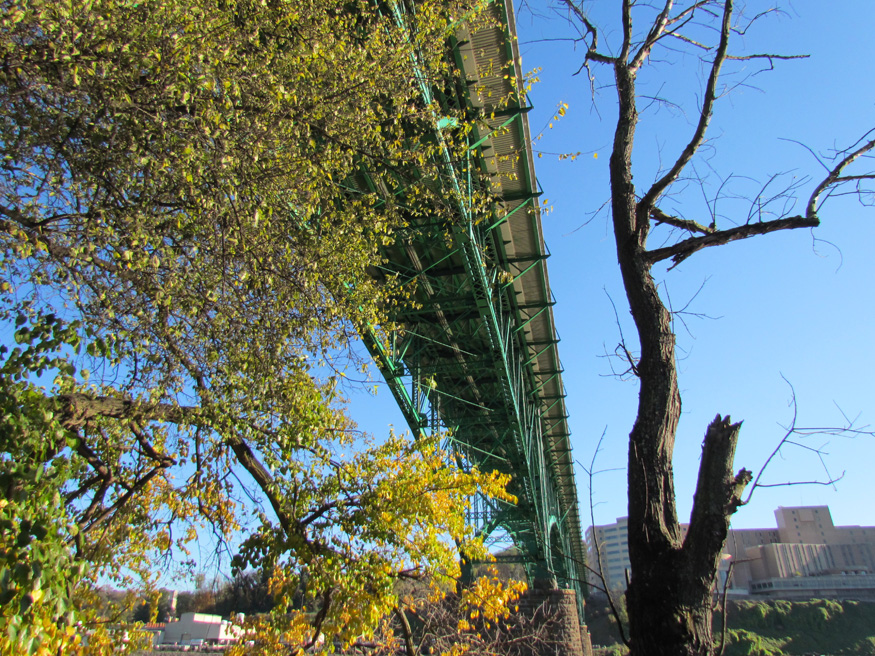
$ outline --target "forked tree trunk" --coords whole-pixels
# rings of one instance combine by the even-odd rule
[[[732,464],[741,424],[731,424],[729,418],[716,417],[706,431],[692,518],[686,538],[682,538],[676,511],[672,459],[676,431],[681,410],[675,359],[675,340],[669,312],[662,303],[649,270],[635,254],[635,242],[620,259],[630,305],[638,329],[641,354],[637,369],[640,379],[639,413],[630,436],[628,467],[628,541],[632,575],[627,593],[633,656],[709,656],[715,651],[712,633],[712,593],[732,514],[740,503],[740,494],[751,475],[743,470],[733,477]]]
[[[630,455],[630,472],[634,462],[643,481],[629,498],[629,550],[633,573],[627,593],[633,656],[709,656],[718,652],[712,632],[712,612],[719,562],[728,531],[730,518],[740,503],[740,494],[750,479],[750,472],[743,470],[733,477],[730,467],[741,426],[717,415],[706,431],[691,523],[685,540],[678,538],[679,526],[660,514],[668,505],[650,501],[648,487],[671,478],[670,462],[652,459],[648,474],[641,476],[646,463],[639,457]],[[657,445],[665,442],[641,438]]]
[[[703,144],[717,99],[726,91],[719,84],[722,66],[729,59],[775,59],[783,56],[766,54],[732,57],[728,50],[733,27],[734,0],[681,3],[620,1],[622,44],[618,52],[599,49],[599,32],[577,0],[560,0],[579,29],[588,48],[583,67],[588,71],[592,62],[612,67],[618,100],[618,116],[609,165],[613,230],[625,290],[639,339],[640,360],[628,363],[641,382],[637,417],[630,435],[628,462],[628,540],[631,576],[626,595],[632,656],[711,656],[721,650],[712,633],[712,609],[719,562],[732,515],[741,504],[741,495],[752,474],[743,469],[734,476],[732,467],[740,426],[718,415],[706,431],[689,530],[682,536],[676,510],[672,460],[677,426],[681,411],[671,314],[663,303],[651,272],[653,264],[671,259],[675,265],[702,249],[777,231],[817,227],[820,201],[842,184],[855,184],[857,197],[871,192],[858,185],[875,179],[875,171],[844,175],[846,167],[875,151],[872,129],[848,150],[836,151],[835,165],[809,196],[804,215],[751,220],[718,230],[715,214],[708,226],[684,216],[671,216],[657,206],[674,184],[686,179],[683,173]],[[635,79],[660,40],[678,38],[698,52],[707,51],[707,77],[694,130],[673,164],[663,168],[645,193],[638,195],[632,180],[632,155],[637,121]],[[687,236],[651,250],[646,249],[651,222],[681,230]],[[714,46],[698,41],[703,26],[693,16],[698,13],[719,38]],[[645,31],[633,29],[633,8],[645,6],[650,23]],[[696,26],[695,40],[679,32],[686,25]],[[748,26],[769,12],[763,12],[748,22]]]
[[[618,257],[627,296],[639,337],[640,359],[635,367],[641,383],[637,418],[630,436],[628,468],[628,538],[631,573],[627,596],[632,656],[709,656],[715,652],[712,631],[712,595],[720,557],[727,535],[730,518],[740,503],[740,493],[750,478],[750,473],[743,470],[733,477],[732,464],[740,426],[718,416],[706,433],[691,525],[683,540],[676,512],[672,459],[676,431],[681,410],[675,355],[675,340],[670,313],[660,299],[645,250],[652,207],[638,201],[632,181],[631,155],[637,118],[635,103],[635,72],[622,64],[614,67],[621,107],[610,162],[613,222]]]

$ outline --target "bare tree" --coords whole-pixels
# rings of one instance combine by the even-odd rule
[[[670,305],[662,298],[651,269],[659,262],[670,261],[670,269],[701,250],[779,231],[818,227],[820,208],[831,195],[850,193],[871,201],[873,169],[854,170],[872,159],[875,131],[866,132],[854,145],[818,159],[826,171],[823,179],[812,185],[802,213],[794,214],[791,200],[803,192],[800,183],[792,182],[781,188],[779,177],[772,178],[752,200],[748,215],[733,218],[731,227],[719,227],[716,209],[704,221],[664,210],[666,200],[680,185],[701,180],[693,168],[694,159],[703,147],[716,102],[731,86],[720,77],[728,62],[759,59],[767,69],[786,56],[775,54],[732,55],[730,41],[772,10],[748,18],[735,10],[733,0],[704,0],[641,2],[621,0],[621,44],[611,52],[602,48],[599,28],[590,20],[581,0],[558,0],[576,26],[587,53],[581,67],[592,83],[596,65],[610,68],[619,109],[609,165],[612,221],[618,259],[628,303],[637,331],[639,352],[634,356],[623,346],[629,373],[640,380],[639,404],[628,451],[628,504],[631,575],[626,597],[630,624],[629,642],[633,656],[710,655],[716,652],[712,630],[712,595],[731,516],[746,500],[741,496],[753,477],[748,469],[732,470],[741,424],[718,414],[706,429],[689,529],[683,538],[677,515],[672,459],[681,406],[677,375],[675,321]],[[705,83],[686,144],[643,193],[632,184],[633,150],[640,102],[667,102],[636,93],[636,79],[657,53],[679,50],[697,55],[704,64]],[[661,225],[673,230],[657,248],[647,242],[654,228]],[[708,205],[716,205],[721,192]]]
[[[605,565],[603,561],[603,549],[596,529],[594,500],[593,499],[594,477],[599,474],[608,472],[613,470],[596,470],[596,461],[600,453],[607,429],[605,428],[594,451],[589,467],[584,466],[580,461],[576,462],[584,471],[587,477],[587,485],[589,497],[589,507],[592,533],[590,537],[592,550],[592,554],[595,558],[593,563],[582,563],[588,573],[588,585],[605,595],[609,611],[616,622],[618,635],[622,643],[628,647],[630,643],[626,634],[625,625],[620,611],[621,601],[617,599],[618,591],[612,588],[609,581],[605,575]],[[589,553],[586,558],[590,558]]]
[[[443,601],[420,604],[415,608],[397,609],[388,626],[396,636],[400,636],[405,656],[420,656],[427,654],[471,653],[486,656],[535,656],[548,653],[559,653],[564,645],[562,641],[562,621],[556,609],[546,601],[533,606],[517,607],[490,619],[466,609],[459,595],[449,594]],[[384,647],[372,655],[377,656],[388,650]]]

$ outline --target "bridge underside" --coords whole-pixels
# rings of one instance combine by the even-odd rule
[[[440,181],[457,207],[453,219],[413,216],[385,252],[386,260],[378,275],[394,276],[414,290],[413,302],[397,310],[393,318],[396,326],[386,341],[367,334],[365,340],[415,435],[446,431],[451,452],[461,466],[511,473],[517,506],[476,499],[469,520],[486,535],[505,530],[513,540],[530,579],[576,590],[581,609],[584,554],[562,380],[546,261],[549,255],[543,240],[524,95],[513,92],[522,86],[512,7],[497,1],[489,4],[490,22],[475,30],[462,26],[451,43],[453,62],[462,73],[460,80],[442,94],[423,86],[425,99],[481,118],[480,129],[469,134],[465,158],[447,156]],[[358,184],[403,198],[403,191],[364,173]],[[491,200],[489,212],[473,211],[473,196],[486,193]],[[436,139],[454,123],[435,120]]]

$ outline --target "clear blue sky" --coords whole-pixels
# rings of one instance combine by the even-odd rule
[[[665,266],[655,268],[676,307],[682,307],[705,285],[688,309],[717,319],[688,318],[679,335],[683,412],[674,460],[681,521],[688,518],[704,428],[717,412],[745,422],[735,464],[757,471],[783,434],[780,424],[790,420],[788,378],[797,392],[800,426],[840,425],[843,420],[839,407],[861,427],[875,424],[875,344],[872,339],[875,320],[875,210],[841,199],[825,205],[814,244],[811,230],[779,233],[700,252],[668,273]],[[516,13],[524,70],[542,69],[530,97],[535,109],[529,114],[533,135],[549,122],[559,103],[568,102],[568,112],[534,147],[545,154],[535,161],[538,177],[552,210],[543,220],[553,290],[575,457],[588,465],[600,434],[607,431],[597,468],[622,470],[598,475],[593,490],[596,523],[608,523],[625,514],[625,467],[627,436],[633,422],[637,397],[636,382],[612,379],[609,361],[600,357],[620,340],[609,293],[631,345],[634,334],[622,290],[607,213],[591,216],[608,198],[607,167],[615,110],[613,88],[600,88],[594,101],[584,75],[573,77],[583,58],[583,50],[558,39],[569,34],[566,24],[534,0]],[[752,194],[772,173],[789,172],[788,180],[824,175],[809,153],[784,139],[803,141],[816,151],[849,145],[875,125],[875,61],[872,35],[875,7],[871,0],[843,0],[833,3],[799,0],[785,4],[785,14],[765,21],[733,44],[743,53],[811,54],[809,59],[777,62],[774,71],[755,76],[719,102],[710,133],[709,157],[698,161],[699,170],[756,179],[738,184],[737,192]],[[758,490],[750,505],[738,511],[733,527],[773,527],[776,506],[829,504],[836,524],[875,525],[875,438],[814,437],[807,444],[825,449],[829,473],[846,475],[835,487],[799,486]],[[642,113],[633,172],[640,189],[654,179],[660,162],[672,162],[693,128],[704,71],[691,57],[641,75],[638,92],[675,99],[682,109],[654,106]],[[385,387],[375,400],[354,393],[353,412],[367,430],[380,433],[388,423],[405,428]],[[766,483],[826,477],[817,458],[799,449],[790,449],[768,469]],[[608,42],[617,35],[618,1],[592,0],[586,3]],[[701,193],[693,189],[662,208],[709,223]],[[718,227],[744,221],[748,206],[724,204]],[[587,479],[580,469],[578,483],[584,526],[589,525]],[[815,181],[800,188],[800,203],[793,213],[802,212]],[[584,154],[573,162],[548,154],[579,151]],[[611,81],[607,67],[594,68],[601,85]]]
[[[795,386],[802,425],[834,425],[843,422],[835,403],[863,424],[875,422],[875,347],[873,343],[875,263],[871,247],[875,233],[875,211],[852,203],[829,202],[821,213],[823,225],[813,234],[829,243],[812,248],[812,231],[774,234],[698,253],[672,271],[657,268],[676,307],[683,307],[704,282],[705,286],[688,309],[720,319],[687,319],[691,334],[681,329],[678,344],[688,355],[679,365],[684,410],[674,462],[681,517],[688,516],[704,428],[717,412],[745,420],[736,464],[757,470],[782,434],[779,423],[789,420],[789,390],[781,373]],[[637,396],[636,384],[602,377],[610,372],[607,361],[597,357],[617,344],[619,336],[606,290],[616,303],[627,338],[634,335],[624,300],[606,213],[583,225],[607,198],[607,162],[615,114],[613,88],[600,89],[593,103],[584,74],[572,78],[584,55],[567,42],[541,40],[569,34],[562,20],[545,20],[522,8],[517,19],[524,69],[542,68],[531,98],[536,108],[530,115],[535,131],[547,121],[558,102],[569,102],[569,111],[535,146],[547,152],[584,151],[574,163],[546,155],[537,161],[538,176],[555,211],[544,218],[545,236],[553,253],[549,276],[559,302],[555,309],[577,459],[588,462],[601,431],[607,427],[605,448],[597,463],[603,468],[623,467]],[[766,20],[733,43],[743,53],[811,54],[809,59],[776,62],[776,70],[753,77],[719,102],[712,125],[710,161],[697,163],[700,171],[710,167],[721,176],[751,176],[757,180],[738,191],[754,190],[774,173],[789,171],[799,179],[823,174],[806,150],[781,138],[803,141],[817,151],[851,143],[875,125],[875,68],[871,30],[875,7],[869,0],[833,2],[828,9],[813,0],[785,5],[786,14]],[[777,505],[828,504],[837,523],[875,525],[873,470],[875,439],[813,438],[811,446],[827,444],[829,472],[848,472],[835,489],[815,486],[761,489],[733,521],[736,527],[772,526]],[[660,161],[672,162],[693,128],[703,72],[692,58],[642,73],[638,93],[665,96],[680,103],[685,113],[655,106],[641,115],[634,171],[639,188],[654,180]],[[624,514],[625,471],[601,475],[595,480],[596,522],[604,523]],[[824,477],[818,461],[797,448],[772,465],[766,479],[773,482]],[[616,36],[620,3],[601,0],[586,3],[609,45]],[[706,208],[697,190],[663,206],[708,223]],[[743,221],[748,207],[728,207],[720,225]],[[609,83],[608,68],[594,69],[599,83]],[[812,182],[799,191],[804,200],[811,194]],[[581,503],[587,507],[586,489],[581,489]]]

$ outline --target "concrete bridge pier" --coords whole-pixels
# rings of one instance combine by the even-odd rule
[[[534,627],[542,629],[538,632],[542,639],[534,640],[528,648],[520,651],[520,656],[592,656],[592,647],[590,637],[583,618],[579,617],[575,590],[555,588],[548,584],[541,584],[537,581],[519,601],[520,612],[534,618]]]

